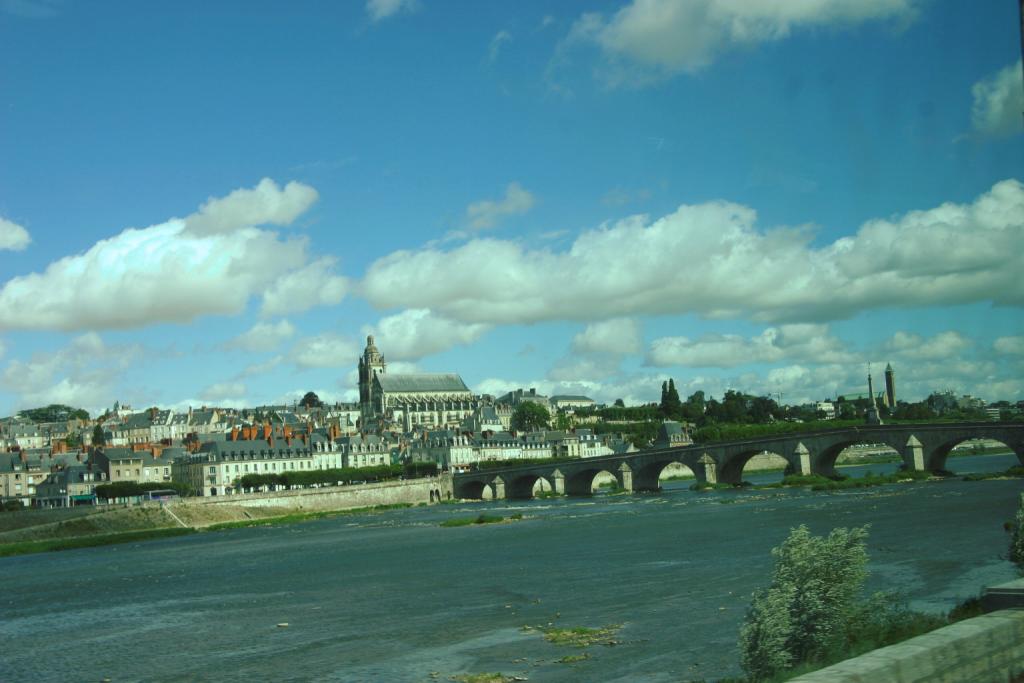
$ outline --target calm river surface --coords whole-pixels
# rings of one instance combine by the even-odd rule
[[[833,493],[780,490],[694,493],[682,482],[668,484],[663,494],[441,506],[321,520],[284,527],[241,529],[152,542],[1,559],[3,590],[0,599],[0,681],[197,681],[201,680],[446,681],[454,674],[496,671],[540,681],[681,681],[738,674],[736,635],[752,591],[768,582],[771,551],[797,523],[823,534],[834,527],[870,524],[871,589],[901,589],[915,608],[943,612],[987,585],[1015,578],[1013,566],[1002,558],[1008,541],[1001,525],[1014,516],[1021,480],[970,482],[952,480]],[[590,659],[571,665],[555,661],[581,651],[551,644],[522,626],[552,624],[564,627],[622,624],[615,646],[590,646]],[[441,520],[485,512],[506,515],[520,511],[527,519],[509,524],[441,529]],[[956,471],[998,471],[1017,462],[1009,455],[951,458],[947,466]],[[893,469],[892,464],[843,468],[848,475]],[[775,481],[780,473],[747,477]]]

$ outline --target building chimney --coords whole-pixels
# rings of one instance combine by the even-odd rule
[[[239,430],[237,426],[233,426],[231,432],[231,436],[230,440],[233,441],[237,441],[238,439],[239,434]]]

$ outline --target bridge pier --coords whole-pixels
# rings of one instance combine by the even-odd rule
[[[694,469],[695,476],[698,481],[702,480],[701,474],[703,474],[703,481],[715,485],[718,481],[718,467],[716,462],[706,451],[698,461],[698,467]],[[700,472],[701,468],[704,472]]]
[[[623,491],[631,493],[634,492],[633,475],[633,471],[626,463],[622,463],[618,469],[617,477],[620,487]]]
[[[799,442],[794,450],[794,457],[798,463],[798,472],[802,475],[810,475],[813,473],[812,464],[812,460],[810,452],[802,442]]]
[[[565,478],[560,470],[556,469],[551,476],[552,491],[559,495],[565,495]]]
[[[506,488],[504,480],[500,476],[496,476],[492,482],[493,498],[495,500],[506,499]]]
[[[927,468],[923,445],[915,436],[911,435],[906,444],[901,455],[906,468],[915,471],[925,471]]]

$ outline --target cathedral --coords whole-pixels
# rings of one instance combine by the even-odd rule
[[[369,335],[366,347],[358,365],[360,407],[363,429],[382,431],[392,429],[407,433],[416,430],[433,430],[456,427],[475,410],[479,402],[458,374],[388,374],[386,361],[374,343],[374,337]]]

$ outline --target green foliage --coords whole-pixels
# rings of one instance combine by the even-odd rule
[[[258,489],[271,486],[300,487],[333,485],[392,480],[401,477],[417,478],[437,475],[437,463],[429,462],[410,462],[405,464],[383,465],[360,468],[339,468],[320,470],[305,470],[276,473],[251,473],[243,476],[236,480],[236,486],[246,490]]]
[[[523,432],[535,431],[548,428],[550,421],[550,415],[547,409],[542,405],[533,401],[523,401],[518,405],[513,413],[511,420],[511,425],[513,429]]]
[[[740,634],[741,665],[753,681],[765,680],[797,664],[821,658],[847,641],[851,622],[860,614],[856,602],[867,574],[866,528],[835,529],[826,537],[812,536],[806,527],[801,525],[791,531],[790,536],[779,546],[772,550],[775,564],[771,585],[755,594]]]
[[[315,392],[308,391],[299,402],[299,405],[306,408],[317,407],[321,407],[323,404]]]
[[[66,550],[148,540],[186,535],[194,533],[194,529],[178,527],[174,528],[162,528],[118,533],[100,534],[78,537],[16,542],[14,543],[0,544],[0,557],[4,557],[42,552]]]
[[[504,517],[484,514],[481,514],[476,517],[450,518],[441,522],[440,527],[456,527],[499,523],[504,521]]]
[[[761,437],[821,430],[836,429],[853,426],[859,426],[864,423],[860,420],[830,420],[824,421],[799,423],[793,422],[777,422],[765,424],[725,424],[714,422],[709,422],[693,431],[692,436],[695,442],[699,444],[760,438]]]
[[[1024,575],[1024,494],[1022,494],[1017,512],[1012,526],[1009,550],[1009,558],[1017,567],[1020,574]]]
[[[101,425],[98,424],[93,427],[92,444],[95,447],[101,447],[105,445],[105,433]]]
[[[61,404],[51,404],[45,407],[20,411],[20,415],[36,423],[67,421],[73,419],[88,420],[89,416],[88,412],[82,409],[72,407]]]
[[[0,506],[0,512],[18,512],[26,509],[24,505],[18,500],[8,500],[1,503]]]
[[[193,491],[189,484],[181,482],[148,482],[121,481],[96,486],[95,491],[97,497],[107,500],[143,496],[147,491],[166,490],[174,490],[181,496],[191,495]]]

